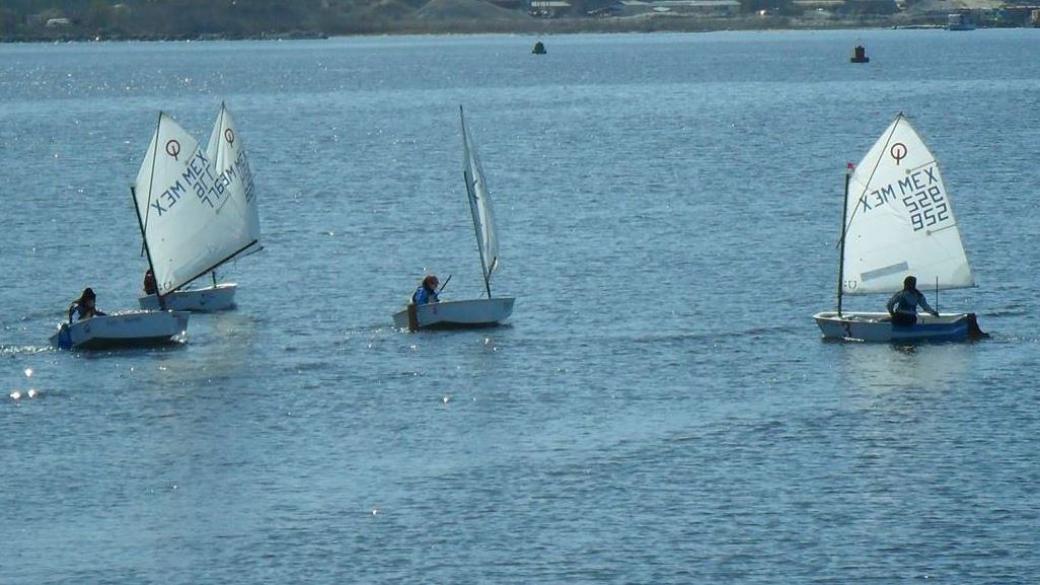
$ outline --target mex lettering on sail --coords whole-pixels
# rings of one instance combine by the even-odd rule
[[[934,162],[922,168],[911,171],[903,178],[883,186],[871,190],[860,197],[860,212],[869,213],[878,208],[887,205],[900,206],[906,211],[914,232],[923,229],[944,227],[951,219],[944,186]]]
[[[241,182],[242,188],[245,194],[245,199],[248,203],[253,199],[254,195],[253,179],[247,156],[244,151],[240,151],[236,160],[220,173],[217,184],[222,194],[237,182]]]
[[[191,193],[195,195],[198,200],[212,208],[216,207],[224,196],[224,190],[221,185],[218,189],[217,178],[207,157],[200,151],[196,151],[191,160],[175,183],[161,194],[151,206],[159,217],[168,212],[182,200],[185,195]]]

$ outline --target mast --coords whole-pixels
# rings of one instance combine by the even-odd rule
[[[841,234],[839,244],[839,260],[837,290],[837,311],[839,319],[842,315],[843,285],[846,230],[847,207],[848,203],[848,192],[851,174],[847,168],[845,175],[844,191],[843,210],[841,225]]]
[[[491,298],[490,281],[484,256],[481,240],[481,233],[479,216],[474,211],[473,216],[475,235],[478,246],[478,256],[479,256],[487,294],[489,299]],[[466,184],[468,194],[471,199],[471,211],[473,204],[472,200],[475,196],[472,189],[471,176],[469,171],[464,171],[464,180]]]
[[[148,261],[150,269],[155,276],[155,272],[146,234],[147,217],[142,218],[136,197],[136,188],[131,185],[131,193],[135,211],[137,215],[142,238],[143,245]],[[151,195],[154,179],[156,160],[160,138],[160,132],[162,124],[163,113],[161,110],[158,116],[156,130],[154,137],[154,144],[152,156],[152,162],[149,179],[147,199],[145,208],[146,213],[150,206]],[[164,298],[159,289],[158,283],[156,283],[156,293],[159,304],[161,310],[166,310],[166,306]]]
[[[130,190],[133,204],[141,232],[144,250],[148,261],[149,269],[154,276],[155,273],[154,267],[145,231],[145,224],[141,216],[136,197],[136,189],[132,184]],[[156,293],[159,305],[161,310],[166,310],[166,306],[164,296],[160,293],[156,285]]]
[[[939,311],[939,278],[940,277],[936,276],[935,293],[935,301],[936,305],[934,308],[937,314]]]
[[[490,277],[484,257],[480,216],[475,203],[477,195],[474,191],[474,185],[472,175],[471,155],[464,120],[463,108],[460,104],[460,120],[463,138],[465,155],[466,157],[464,173],[464,178],[473,218],[474,227],[478,248],[478,254],[481,263],[482,275],[484,279],[486,291],[489,299],[491,298],[490,283]]]
[[[226,109],[226,102],[222,101],[217,123],[217,144],[216,151],[214,154],[214,159],[209,162],[215,166],[216,162],[216,152],[219,152],[220,140],[223,138],[221,130],[223,129],[223,120]],[[217,286],[217,276],[215,271],[216,267],[215,265],[211,273],[212,285],[215,289]],[[189,283],[186,283],[179,288],[182,288]]]

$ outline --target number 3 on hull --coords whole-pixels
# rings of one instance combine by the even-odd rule
[[[975,283],[949,197],[934,157],[905,116],[899,114],[856,167],[846,174],[844,210],[840,243],[837,310],[817,313],[814,317],[825,338],[881,342],[923,340],[960,340],[983,336],[974,313],[948,313],[937,316],[921,315],[915,325],[893,325],[887,313],[842,311],[843,294],[894,294],[903,288],[903,278],[915,275],[923,287],[938,290],[974,287]]]

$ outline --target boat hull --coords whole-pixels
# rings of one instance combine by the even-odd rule
[[[99,316],[73,323],[64,323],[59,326],[58,332],[51,336],[50,341],[53,346],[62,349],[104,349],[124,347],[142,347],[170,343],[186,331],[190,313],[170,311],[130,311],[123,313]]]
[[[814,318],[825,339],[852,340],[871,342],[926,341],[961,341],[983,337],[985,334],[980,331],[975,313],[964,313],[942,314],[938,317],[924,314],[918,316],[918,322],[911,326],[893,325],[888,314],[880,312],[843,312],[840,318],[836,312],[820,312]]]
[[[494,297],[496,298],[441,302],[422,305],[411,305],[393,315],[395,327],[412,330],[425,329],[479,328],[498,325],[512,314],[515,298],[510,297]],[[409,315],[409,310],[414,310],[413,319]]]
[[[224,283],[218,285],[194,289],[180,290],[169,294],[164,297],[166,308],[173,311],[214,312],[228,310],[235,308],[234,296],[238,285],[231,283]],[[154,295],[149,295],[138,298],[140,307],[145,310],[159,310],[158,296]]]

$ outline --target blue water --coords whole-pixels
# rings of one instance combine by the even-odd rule
[[[1038,30],[789,32],[546,37],[547,57],[529,55],[534,39],[520,36],[403,37],[293,42],[129,43],[0,46],[0,308],[0,583],[898,583],[1032,583],[1040,571],[1036,285],[1040,70]],[[205,141],[221,100],[229,101],[256,175],[266,249],[223,270],[222,279],[239,282],[238,311],[191,318],[187,343],[174,349],[76,354],[45,347],[68,301],[89,284],[105,310],[133,307],[145,264],[128,191],[161,108]],[[941,309],[975,310],[992,338],[980,343],[897,346],[823,343],[810,315],[833,307],[842,177],[900,110],[912,117],[942,165],[980,287],[942,294]],[[493,290],[518,297],[511,326],[482,331],[408,334],[391,329],[391,317],[426,270],[453,277],[446,298],[477,297],[483,286],[462,179],[457,107],[464,104],[496,204],[503,253]],[[856,43],[867,45],[870,65],[847,63]],[[878,310],[885,298],[849,299],[852,307]]]

